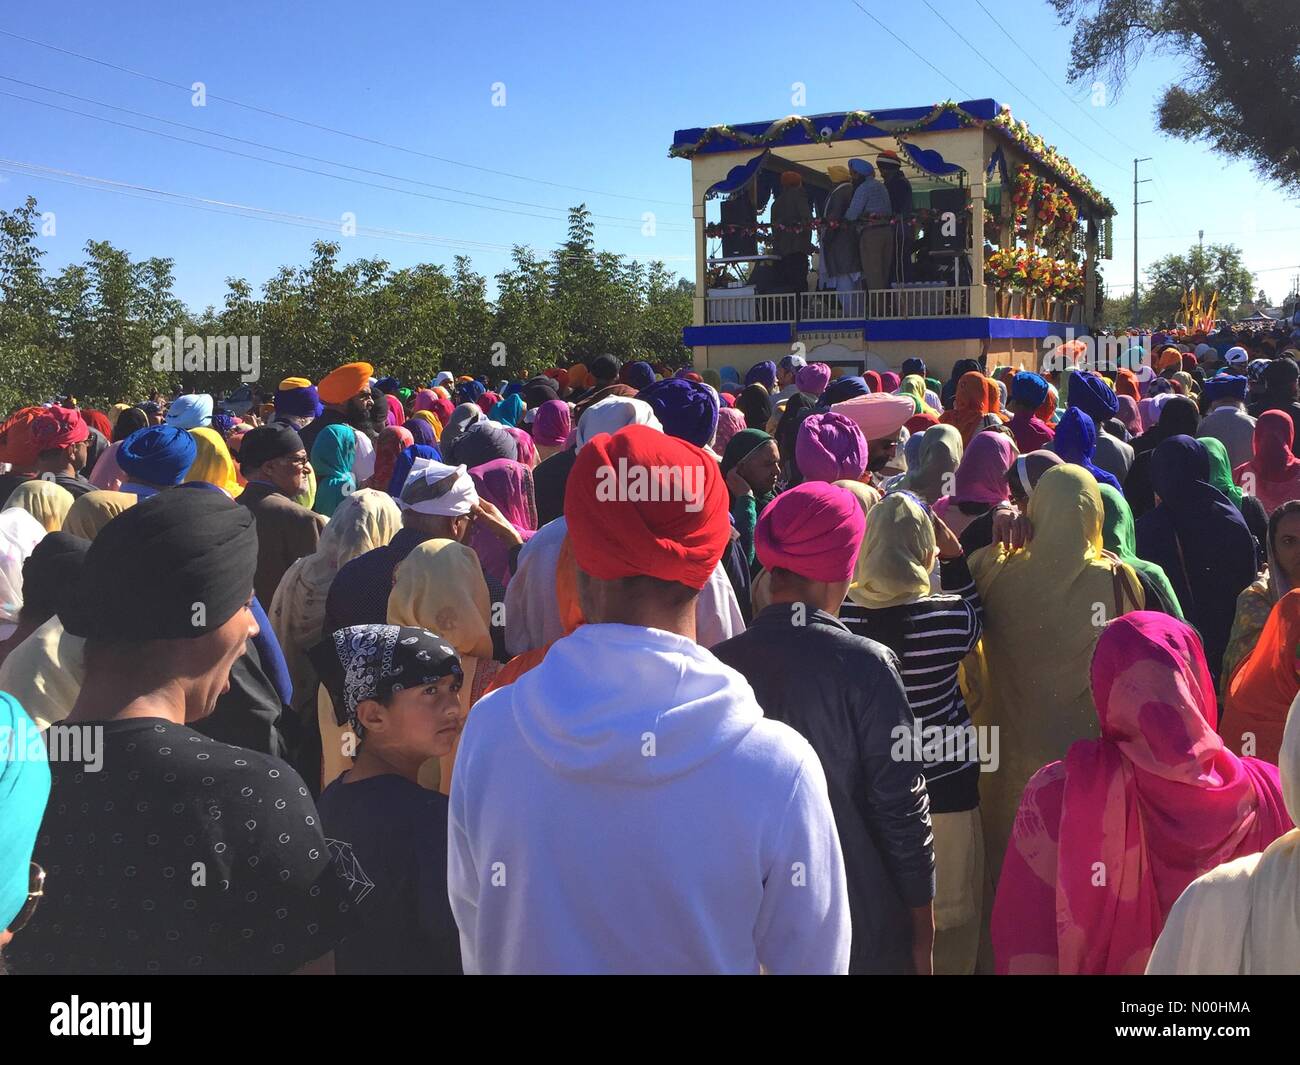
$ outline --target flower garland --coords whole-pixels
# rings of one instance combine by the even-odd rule
[[[994,250],[985,260],[985,282],[996,288],[1063,299],[1081,299],[1084,288],[1083,270],[1076,262],[1066,259],[1056,259],[1049,255],[1040,255],[1026,249],[1011,248]]]

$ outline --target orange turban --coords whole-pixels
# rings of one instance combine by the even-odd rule
[[[568,369],[570,387],[576,390],[584,389],[591,383],[587,368],[584,363],[574,363]]]
[[[40,449],[32,437],[32,423],[40,416],[44,414],[44,408],[37,406],[19,409],[0,425],[0,462],[9,462],[20,472],[30,472],[38,458]]]
[[[727,489],[717,462],[698,447],[645,425],[630,425],[612,435],[598,434],[581,448],[567,483],[564,508],[575,560],[581,569],[596,579],[607,580],[643,575],[681,583],[697,590],[704,588],[730,541],[731,530]]]
[[[368,388],[369,381],[373,374],[373,368],[369,363],[357,362],[343,365],[332,371],[322,379],[318,386],[318,394],[321,401],[328,404],[342,404]]]
[[[1178,348],[1170,346],[1162,350],[1158,359],[1156,369],[1158,373],[1162,372],[1170,368],[1181,369],[1182,365],[1182,353]]]

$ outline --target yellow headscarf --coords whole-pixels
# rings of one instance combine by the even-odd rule
[[[1144,608],[1144,593],[1131,567],[1103,553],[1102,529],[1104,506],[1095,478],[1079,465],[1063,464],[1048,470],[1036,485],[1026,510],[1034,535],[1025,547],[1011,552],[996,543],[973,554],[969,564],[983,603],[984,631],[979,651],[965,660],[963,689],[977,724],[1000,727],[1000,769],[981,778],[981,805],[988,860],[996,879],[1026,782],[1042,767],[1065,756],[1072,742],[1097,737],[1099,725],[1090,688],[1090,662],[1103,625],[1119,614]]]
[[[925,396],[927,388],[924,378],[919,375],[913,374],[903,377],[895,394],[913,399],[916,406],[916,414],[928,413],[938,417],[940,412],[936,411],[926,403]]]
[[[409,420],[422,420],[427,422],[431,427],[436,441],[440,440],[443,427],[441,423],[433,412],[426,410],[421,410],[412,414]]]
[[[35,478],[17,486],[4,504],[3,510],[18,507],[32,515],[47,532],[59,531],[63,526],[67,514],[75,499],[69,491],[51,479]]]
[[[490,596],[477,555],[469,548],[452,540],[432,539],[420,544],[397,566],[388,602],[387,620],[389,624],[423,627],[440,636],[453,646],[460,655],[463,679],[460,695],[462,712],[469,714],[474,678],[481,660],[490,660],[493,650],[490,630],[491,610]],[[451,753],[439,760],[437,787],[444,795],[449,793],[458,740]],[[421,783],[428,787],[432,778],[422,771]]]
[[[135,494],[108,490],[96,490],[83,495],[73,503],[64,520],[63,531],[93,541],[101,529],[110,521],[124,510],[134,505],[140,499]]]
[[[872,509],[847,596],[855,603],[868,608],[879,609],[912,603],[929,594],[931,589],[930,574],[937,552],[933,525],[925,510],[905,493],[891,493]]]
[[[233,499],[243,491],[239,483],[234,464],[227,446],[219,433],[209,428],[194,428],[188,430],[197,445],[196,456],[184,478],[185,482],[204,482],[220,488]]]

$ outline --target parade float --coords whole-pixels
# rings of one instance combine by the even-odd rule
[[[676,131],[669,155],[691,160],[696,272],[693,324],[683,331],[697,368],[745,367],[793,352],[846,369],[896,369],[907,356],[923,357],[931,371],[942,376],[957,359],[987,357],[987,365],[1035,365],[1049,338],[1088,333],[1101,308],[1098,260],[1110,258],[1113,205],[1076,167],[991,98],[875,112],[855,111]],[[912,190],[913,210],[890,220],[906,238],[908,270],[898,271],[887,288],[836,293],[820,287],[814,250],[806,291],[763,292],[762,271],[772,261],[772,225],[759,220],[786,170],[799,173],[811,207],[813,244],[819,245],[838,223],[820,217],[833,184],[828,170],[856,158],[875,164],[883,153],[900,164]]]

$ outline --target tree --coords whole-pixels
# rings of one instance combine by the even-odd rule
[[[1159,129],[1181,139],[1204,141],[1226,157],[1248,160],[1260,174],[1300,196],[1300,5],[1294,0],[1049,0],[1065,26],[1074,23],[1072,83],[1089,83],[1101,74],[1118,93],[1127,76],[1148,52],[1182,58],[1186,68],[1182,80],[1166,88],[1156,107]]]
[[[1225,314],[1248,302],[1254,289],[1254,275],[1242,265],[1240,250],[1233,245],[1192,245],[1185,255],[1171,254],[1152,263],[1146,270],[1146,286],[1141,299],[1141,315],[1146,325],[1172,322],[1178,315],[1180,302],[1185,291],[1194,288],[1207,300],[1213,290],[1219,293],[1218,308]]]
[[[67,368],[59,348],[59,331],[55,293],[43,274],[39,263],[44,252],[36,246],[36,200],[28,196],[24,204],[12,213],[0,211],[0,412],[8,411],[25,403],[51,398],[63,387]]]

